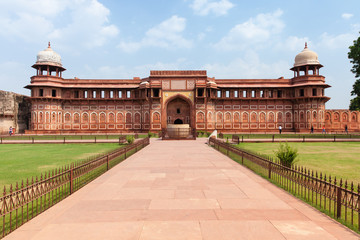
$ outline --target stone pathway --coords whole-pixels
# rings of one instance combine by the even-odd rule
[[[63,201],[9,235],[4,239],[124,239],[145,240],[160,239],[170,240],[175,239],[203,240],[269,239],[273,240],[282,239],[330,240],[335,239],[360,239],[358,235],[288,194],[205,144],[205,138],[194,141],[171,141],[151,140],[151,144]]]

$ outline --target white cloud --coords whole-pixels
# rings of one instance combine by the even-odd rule
[[[195,14],[202,16],[205,16],[212,13],[216,15],[217,16],[226,15],[230,9],[234,7],[234,4],[227,0],[214,1],[204,0],[193,0],[192,4],[190,4],[190,7],[194,10]]]
[[[221,63],[207,64],[202,68],[207,69],[209,76],[216,76],[216,78],[253,78],[276,78],[284,76],[284,69],[289,69],[290,67],[288,63],[284,61],[273,62],[268,64],[261,62],[257,53],[253,51],[246,51],[244,58],[237,58],[233,60],[229,63]]]
[[[247,21],[243,23],[239,24],[232,28],[226,36],[221,39],[218,43],[214,44],[215,47],[221,50],[243,50],[249,47],[249,45],[256,45],[259,43],[263,43],[268,41],[273,35],[281,33],[285,25],[281,19],[283,13],[281,10],[277,10],[273,13],[261,14],[257,15],[255,18],[251,18]]]
[[[96,0],[77,0],[73,1],[67,0],[35,0],[31,1],[25,0],[13,0],[11,1],[2,1],[0,4],[0,35],[10,38],[13,37],[20,37],[25,40],[31,42],[55,41],[60,45],[70,45],[76,40],[75,48],[82,46],[90,47],[101,46],[106,42],[106,40],[117,35],[119,31],[115,25],[109,24],[108,18],[110,11],[103,5]]]
[[[279,42],[276,47],[279,49],[287,51],[295,51],[297,52],[301,50],[305,46],[305,42],[307,42],[309,47],[311,48],[312,43],[308,40],[310,39],[306,37],[288,36],[283,42]]]
[[[319,45],[321,47],[323,47],[334,50],[335,49],[342,49],[340,48],[346,49],[351,45],[352,45],[354,40],[358,38],[358,32],[359,26],[357,25],[353,25],[351,30],[349,32],[343,33],[337,35],[333,35],[326,32],[321,35],[320,38],[321,39]]]
[[[342,18],[347,20],[348,19],[352,18],[353,16],[353,14],[348,13],[344,13],[340,16],[342,16]]]
[[[146,32],[144,37],[141,41],[137,42],[122,42],[117,46],[121,49],[126,52],[134,52],[138,50],[143,47],[157,47],[170,49],[173,48],[188,48],[192,47],[192,41],[185,39],[182,34],[186,27],[186,19],[175,15],[170,18],[164,21],[158,25],[150,29]]]

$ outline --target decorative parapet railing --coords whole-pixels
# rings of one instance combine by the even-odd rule
[[[289,168],[282,165],[271,158],[264,156],[260,156],[249,151],[243,150],[214,138],[209,138],[209,144],[214,146],[215,149],[222,152],[231,157],[243,165],[257,172],[296,196],[306,201],[320,209],[330,216],[333,217],[342,223],[360,232],[360,185],[356,186],[352,183],[345,182],[341,179],[332,178],[321,173],[315,172],[305,168],[296,166]]]
[[[71,164],[60,169],[54,170],[50,173],[34,178],[30,181],[28,180],[19,184],[17,183],[15,187],[11,186],[9,190],[4,187],[3,193],[0,199],[0,238],[5,236],[47,209],[73,193],[126,158],[149,144],[149,138],[144,138],[128,146],[120,148],[91,160]]]

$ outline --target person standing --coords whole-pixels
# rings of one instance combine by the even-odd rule
[[[10,126],[9,131],[9,135],[12,136],[13,132],[13,130],[12,126]]]
[[[323,126],[322,133],[326,134],[326,131],[325,126]]]
[[[279,129],[279,134],[283,133],[282,132],[282,126],[280,124]]]
[[[312,125],[311,128],[311,133],[310,131],[311,135],[314,131],[314,129]]]
[[[348,133],[348,128],[346,124],[345,126],[345,131],[347,135]]]

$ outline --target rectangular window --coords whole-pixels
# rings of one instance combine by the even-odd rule
[[[317,89],[315,88],[312,89],[313,95],[313,96],[317,96]]]
[[[181,113],[180,108],[177,108],[177,114],[180,114]]]
[[[322,89],[322,96],[324,96],[324,89]]]
[[[158,89],[153,89],[153,97],[159,97],[160,95],[160,90]]]
[[[96,98],[96,91],[94,89],[93,94],[93,98]]]
[[[237,98],[238,98],[238,91],[236,89],[234,92],[234,97]]]
[[[221,91],[219,90],[217,90],[217,98],[221,98]]]
[[[280,90],[278,90],[277,95],[278,98],[282,98],[282,91]]]
[[[269,93],[269,98],[273,98],[273,91],[271,90],[269,90],[268,95]]]
[[[79,98],[79,91],[74,91],[74,98]]]
[[[43,89],[39,89],[39,96],[42,97],[43,97],[44,93]]]
[[[198,90],[198,97],[203,97],[204,95],[204,89],[200,88]]]
[[[304,96],[304,89],[300,89],[299,96],[302,97]]]
[[[253,90],[251,92],[251,97],[254,98],[256,97],[256,92],[257,91]]]
[[[105,91],[103,90],[101,90],[101,98],[105,98]]]
[[[225,97],[228,98],[230,97],[230,91],[228,90],[226,91],[225,92]]]
[[[247,96],[247,91],[245,90],[243,90],[243,98],[246,98]]]
[[[260,97],[263,98],[264,98],[264,91],[262,89],[260,92]]]
[[[56,97],[56,90],[53,89],[52,92],[52,97]]]
[[[120,89],[118,92],[118,98],[122,98],[122,91]]]
[[[127,98],[131,98],[131,91],[129,90],[126,91],[126,96]]]
[[[88,91],[86,89],[84,92],[84,98],[88,98]]]
[[[114,97],[114,93],[112,89],[109,93],[111,99],[112,98]]]

